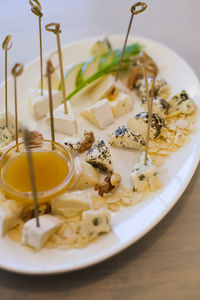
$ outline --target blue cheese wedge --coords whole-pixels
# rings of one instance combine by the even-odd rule
[[[129,128],[134,132],[141,135],[146,139],[147,128],[148,124],[148,113],[146,112],[140,112],[132,118],[128,120],[127,124],[128,128]],[[162,135],[163,131],[164,132],[166,125],[164,118],[153,112],[152,117],[150,129],[150,137],[151,139],[155,139]]]
[[[100,129],[104,129],[106,128],[114,122],[114,118],[113,113],[109,102],[107,99],[103,99],[94,104],[95,105],[90,106],[83,111],[82,110],[81,115],[91,122]]]
[[[81,224],[80,231],[83,236],[89,238],[96,238],[99,234],[104,233],[111,231],[111,223],[110,225],[111,219],[110,212],[104,209],[101,209],[97,210],[92,210],[84,211],[82,215],[82,219]]]
[[[76,189],[83,190],[88,187],[97,186],[95,185],[100,184],[100,174],[99,170],[95,168],[91,165],[82,160],[78,157],[77,156],[74,160],[75,177],[75,181],[72,187],[72,189]]]
[[[122,127],[118,127],[112,134],[109,139],[109,144],[114,147],[122,147],[135,149],[139,149],[144,148],[145,144],[146,144],[144,139],[140,134],[136,134],[130,129],[125,126],[120,126]]]
[[[0,236],[2,237],[18,224],[22,210],[22,206],[17,203],[16,201],[12,200],[7,200],[5,199],[0,202]]]
[[[154,97],[160,97],[164,99],[168,99],[170,95],[170,87],[168,83],[162,78],[157,77],[155,82],[154,89]],[[138,97],[142,100],[142,99],[146,99],[146,92],[145,81],[144,79],[140,79],[136,81],[135,86],[135,91]],[[152,76],[148,76],[149,91],[149,95],[151,95]]]
[[[157,168],[152,161],[149,155],[147,157],[147,165],[144,165],[144,156],[145,154],[143,153],[140,158],[140,162],[136,163],[133,170],[131,172],[131,177],[133,185],[133,190],[137,192],[144,192],[148,187],[153,192],[161,188],[163,186],[159,177]]]
[[[154,97],[153,100],[153,112],[159,115],[164,118],[165,117],[168,115],[168,112],[170,108],[170,104],[164,99],[160,97]],[[147,111],[147,103],[146,99],[143,99],[142,102],[142,106],[144,106]]]
[[[73,110],[70,102],[68,100],[67,102],[67,106],[68,112],[66,115],[64,112],[64,104],[62,104],[55,109],[54,112],[54,125],[55,131],[59,132],[64,134],[71,135],[71,136],[77,134],[78,128],[76,118],[73,112]],[[48,114],[46,121],[47,124],[50,125],[50,115]]]
[[[49,111],[49,95],[48,90],[44,89],[43,91],[43,95],[41,95],[41,89],[31,89],[28,91],[29,95],[29,101],[31,110],[33,115],[36,120],[38,120],[45,116],[46,116]],[[52,90],[52,97],[53,107],[54,109],[60,105],[62,101],[62,97],[60,91],[56,90]]]
[[[22,234],[22,241],[21,239],[22,244],[27,244],[27,245],[32,247],[37,250],[40,250],[46,243],[49,239],[61,226],[63,222],[57,217],[49,215],[43,215],[39,217],[40,225],[38,228],[36,225],[36,219],[34,218],[31,219],[24,224]]]
[[[128,94],[121,92],[120,91],[115,100],[111,101],[110,101],[113,114],[115,118],[118,118],[124,115],[133,110],[133,100]]]
[[[112,49],[112,48],[111,44],[109,40],[106,36],[102,36],[104,37],[101,37],[93,43],[90,49],[91,54],[94,56],[101,55],[106,53]]]
[[[169,117],[172,117],[177,116],[181,114],[185,115],[189,115],[193,113],[196,109],[196,105],[194,101],[193,101],[185,90],[182,90],[181,92],[175,95],[170,99],[169,104],[170,104]]]
[[[113,172],[110,149],[108,147],[105,143],[104,140],[100,140],[91,148],[87,154],[86,158],[86,162],[90,164],[94,167],[100,170],[109,174],[113,173]]]
[[[52,210],[53,214],[65,216],[63,217],[71,217],[75,216],[80,215],[83,211],[91,209],[90,197],[88,192],[86,191],[75,191],[73,192],[69,192],[61,195],[52,200]]]

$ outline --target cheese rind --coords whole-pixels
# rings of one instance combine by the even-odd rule
[[[128,120],[127,125],[133,132],[142,135],[146,140],[148,121],[148,113],[146,112],[140,112],[132,118]],[[160,116],[155,113],[153,113],[152,116],[150,130],[150,137],[151,139],[155,139],[159,137],[162,133],[163,132],[166,125],[165,124],[165,120]]]
[[[62,221],[58,218],[54,216],[48,215],[43,215],[39,217],[40,226],[38,228],[36,225],[36,220],[35,218],[31,219],[25,223],[23,228],[22,235],[22,244],[26,244],[36,249],[36,250],[40,250],[46,243],[51,236],[57,231],[62,224]]]
[[[145,144],[146,144],[144,139],[140,134],[136,134],[130,129],[125,126],[120,126],[122,127],[118,127],[112,134],[109,139],[109,144],[114,147],[120,147],[136,149],[140,149],[144,148]]]
[[[90,199],[89,194],[87,191],[76,191],[74,192],[69,192],[61,195],[52,200],[52,210],[53,214],[65,216],[63,217],[71,217],[79,215],[85,210],[87,210],[91,209]]]
[[[111,229],[111,223],[110,225],[111,217],[110,212],[104,209],[101,209],[97,210],[92,210],[84,211],[82,215],[81,230],[80,228],[81,234],[85,237],[91,238],[95,238],[100,234],[109,232]]]
[[[3,236],[13,228],[16,226],[19,220],[21,212],[22,212],[22,206],[17,203],[16,201],[12,200],[5,200],[5,199],[0,202],[0,234],[1,238]]]
[[[46,116],[49,111],[49,95],[48,90],[43,89],[43,95],[41,95],[41,89],[29,89],[29,100],[31,108],[32,113],[35,119],[38,120],[45,116]],[[53,107],[54,109],[60,105],[62,100],[62,97],[60,91],[56,90],[52,90],[52,97]]]
[[[104,129],[114,122],[114,118],[110,104],[108,100],[107,99],[103,99],[94,104],[95,105],[90,106],[83,111],[81,112],[82,116],[83,116],[91,122],[100,129]]]
[[[86,158],[86,162],[90,164],[94,167],[107,173],[113,173],[112,163],[111,159],[111,155],[110,150],[105,143],[104,140],[100,140],[91,148],[87,154]]]
[[[74,115],[72,107],[69,101],[67,101],[67,104],[68,114],[65,114],[64,111],[64,104],[62,104],[54,110],[53,114],[54,116],[54,125],[55,131],[65,134],[69,135],[73,135],[77,133],[78,129],[77,127],[77,123],[75,115]],[[50,125],[50,116],[48,113],[46,120],[47,124]]]
[[[88,187],[97,186],[95,185],[100,184],[100,172],[91,165],[79,159],[81,158],[77,157],[74,159],[75,179],[76,177],[75,182],[71,188],[74,189],[78,189],[82,190]]]
[[[112,101],[110,101],[113,114],[115,118],[118,118],[124,115],[133,110],[133,100],[129,95],[122,92],[119,92],[119,93],[116,99]]]

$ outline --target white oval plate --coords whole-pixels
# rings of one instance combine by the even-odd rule
[[[134,206],[124,209],[112,217],[113,232],[103,236],[96,242],[83,249],[61,250],[55,249],[51,250],[47,249],[43,249],[37,253],[33,253],[12,241],[8,236],[0,240],[0,267],[4,269],[20,273],[33,274],[48,274],[64,272],[80,269],[97,263],[108,258],[124,249],[135,242],[149,231],[164,217],[177,201],[189,183],[200,159],[200,128],[197,124],[197,130],[192,136],[190,143],[177,152],[172,154],[167,160],[166,165],[168,169],[167,173],[164,177],[164,189],[155,194],[152,194],[148,199]],[[184,60],[170,49],[156,42],[142,38],[136,37],[128,39],[130,43],[137,41],[145,45],[147,53],[153,57],[161,70],[161,74],[169,83],[172,87],[172,93],[175,93],[183,89],[187,90],[196,103],[199,108],[200,104],[200,85],[198,79],[193,71]],[[18,79],[19,103],[19,109],[20,117],[33,128],[40,130],[41,126],[41,122],[37,123],[32,119],[26,105],[27,101],[27,91],[29,88],[36,87],[39,79],[39,59],[27,65],[22,76]],[[63,47],[64,66],[80,62],[89,58],[89,48],[92,40],[87,40]],[[13,111],[13,82],[11,78],[8,83],[9,99],[9,107]],[[111,41],[115,48],[122,47],[123,41],[123,36],[112,36]],[[1,99],[4,92],[4,86],[3,83],[0,87]],[[1,100],[0,110],[4,108]],[[45,58],[49,58],[49,53]]]

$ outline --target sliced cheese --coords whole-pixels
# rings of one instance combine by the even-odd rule
[[[17,203],[16,201],[12,200],[7,200],[3,199],[0,203],[0,234],[1,238],[3,236],[13,228],[16,226],[19,221],[20,215],[22,211],[22,206]]]
[[[51,236],[57,231],[62,224],[62,221],[58,218],[54,216],[48,215],[43,215],[39,217],[40,226],[38,228],[36,225],[36,220],[35,218],[31,219],[25,223],[23,228],[22,235],[22,244],[26,244],[36,249],[36,250],[40,250],[46,243]]]
[[[52,210],[53,214],[61,215],[65,217],[72,217],[78,215],[80,215],[84,210],[88,210],[91,209],[89,193],[86,191],[77,191],[73,192],[69,192],[61,195],[52,200]]]
[[[91,122],[100,129],[104,129],[114,122],[114,118],[110,104],[108,100],[107,99],[103,99],[94,104],[95,105],[90,106],[80,113],[85,117],[85,118]]]
[[[29,100],[32,112],[33,115],[36,120],[40,119],[45,116],[46,116],[49,111],[49,95],[48,90],[43,89],[43,95],[41,95],[41,89],[30,89],[29,92]],[[62,97],[60,91],[56,90],[52,90],[52,97],[53,107],[54,109],[60,105],[62,100]]]

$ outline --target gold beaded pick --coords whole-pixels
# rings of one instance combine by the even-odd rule
[[[12,45],[12,37],[11,35],[7,35],[2,45],[2,47],[5,51],[5,124],[7,128],[8,126],[8,108],[7,91],[7,51],[11,49]]]
[[[19,63],[16,63],[11,71],[12,74],[14,79],[14,93],[15,109],[15,127],[16,141],[17,151],[19,151],[18,148],[18,115],[17,98],[17,77],[21,75],[23,71],[23,64]]]
[[[127,43],[128,38],[132,24],[134,16],[141,13],[147,8],[147,4],[144,2],[136,2],[131,8],[131,17],[129,22],[128,29],[126,35],[122,52],[120,60],[116,74],[115,79],[116,82],[119,78],[121,67],[121,66],[123,59]]]
[[[40,51],[40,65],[41,81],[41,95],[43,95],[43,64],[42,47],[42,38],[41,23],[41,19],[43,15],[41,11],[41,5],[39,1],[37,0],[29,0],[29,2],[31,6],[31,10],[37,17],[38,15],[39,25],[39,35]]]
[[[30,178],[32,190],[32,192],[34,203],[34,207],[36,222],[36,226],[38,227],[40,226],[39,219],[38,207],[37,200],[37,194],[35,180],[33,162],[31,148],[31,133],[25,128],[23,133],[24,141],[27,157],[29,169]]]
[[[48,85],[49,97],[49,101],[50,117],[51,129],[51,133],[52,141],[55,142],[55,135],[54,124],[53,107],[52,96],[51,79],[51,75],[54,71],[54,68],[52,63],[50,59],[49,61],[48,59],[46,69],[46,73],[48,80]],[[52,144],[52,148],[54,149],[54,144]]]
[[[60,24],[58,23],[50,23],[46,25],[45,28],[47,31],[52,32],[55,34],[56,34],[57,43],[57,47],[59,62],[60,71],[61,83],[63,96],[64,104],[64,113],[67,114],[68,112],[66,100],[66,95],[64,79],[63,65],[62,56],[61,48],[60,37],[61,30],[60,29]]]

